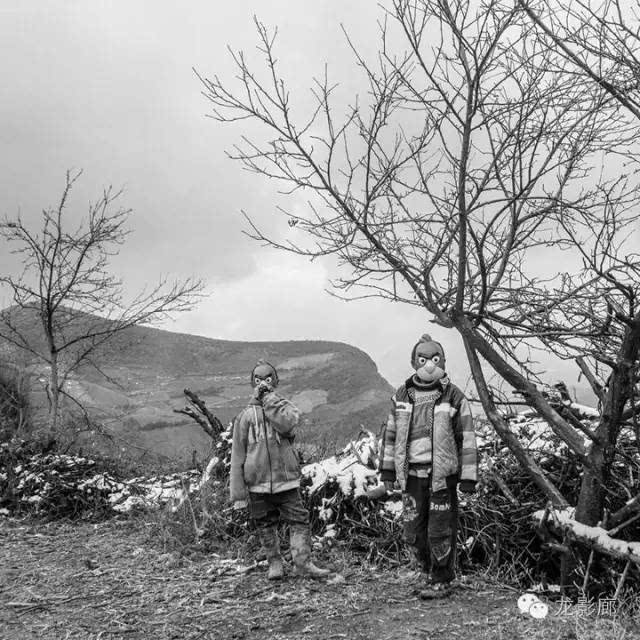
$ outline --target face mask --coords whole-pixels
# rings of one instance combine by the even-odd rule
[[[264,383],[272,388],[274,387],[273,380],[273,375],[268,375],[264,377],[259,376],[254,374],[253,382],[253,386],[256,387],[260,384]]]
[[[278,378],[277,373],[274,367],[268,363],[260,362],[254,368],[251,375],[251,383],[253,387],[255,387],[262,383],[267,385],[269,388],[273,389],[277,386],[279,381]]]
[[[445,377],[445,357],[439,344],[432,341],[417,343],[413,357],[413,366],[419,379],[426,383],[432,383]]]

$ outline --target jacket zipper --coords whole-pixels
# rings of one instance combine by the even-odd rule
[[[411,406],[411,411],[407,427],[407,428],[404,457],[404,461],[403,472],[404,474],[405,488],[408,481],[409,471],[409,448],[410,444],[409,437],[411,432],[414,412],[414,404],[412,401]]]
[[[270,493],[273,493],[273,480],[272,463],[271,458],[268,441],[268,435],[266,423],[266,418],[263,407],[261,407],[262,411],[263,427],[265,438],[265,442],[269,464],[270,488]]]
[[[431,408],[432,415],[431,416],[431,480],[429,489],[430,491],[430,495],[432,493],[435,474],[435,464],[436,460],[435,443],[435,411],[436,403],[440,400],[439,396],[434,402]],[[429,499],[431,502],[431,495]]]
[[[441,402],[442,392],[436,399],[431,409],[432,413],[431,444],[431,485],[433,485],[433,481],[435,469],[435,406]],[[409,460],[409,435],[411,430],[415,407],[415,401],[411,403],[411,413],[407,433],[407,439],[405,449],[404,467],[405,479],[405,483],[408,478]]]

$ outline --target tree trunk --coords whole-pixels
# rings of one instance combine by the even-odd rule
[[[600,422],[595,432],[596,439],[587,455],[589,464],[584,473],[576,509],[575,517],[578,522],[595,527],[602,518],[605,506],[606,488],[609,482],[611,465],[614,461],[616,445],[626,404],[633,397],[632,390],[634,383],[634,372],[640,349],[640,312],[638,312],[628,324],[617,357],[615,366],[609,380],[604,399]]]
[[[530,405],[537,410],[541,417],[546,420],[550,427],[571,449],[580,460],[586,465],[588,464],[582,437],[549,403],[535,385],[527,380],[516,368],[509,364],[473,326],[470,320],[460,313],[453,310],[450,314],[453,325],[463,337],[508,384],[525,394]]]
[[[604,512],[605,488],[607,482],[609,466],[605,458],[603,447],[595,442],[589,455],[592,466],[584,471],[577,503],[575,517],[578,522],[591,526],[596,526],[601,520]]]
[[[53,353],[51,358],[49,382],[49,389],[48,387],[50,405],[49,408],[49,418],[48,422],[49,436],[54,439],[57,431],[59,411],[60,392],[59,385],[59,376],[57,354]]]
[[[520,464],[530,475],[537,486],[547,497],[555,507],[560,508],[568,506],[566,499],[546,476],[543,471],[532,457],[523,447],[516,436],[511,432],[505,420],[498,411],[492,399],[476,351],[465,337],[464,343],[476,387],[487,417],[500,437]]]

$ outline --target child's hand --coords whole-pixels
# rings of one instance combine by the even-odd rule
[[[247,500],[238,500],[233,503],[233,510],[236,511],[240,511],[247,508],[248,504]]]
[[[460,491],[465,494],[471,494],[475,493],[476,489],[476,482],[472,480],[463,480],[459,482]]]
[[[254,389],[254,395],[256,399],[261,400],[264,395],[269,392],[273,390],[269,383],[265,381],[261,381]]]

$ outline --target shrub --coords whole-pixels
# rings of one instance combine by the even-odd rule
[[[11,366],[6,364],[0,364],[0,442],[6,442],[15,437],[24,436],[30,429],[30,415],[29,390],[27,378]]]

